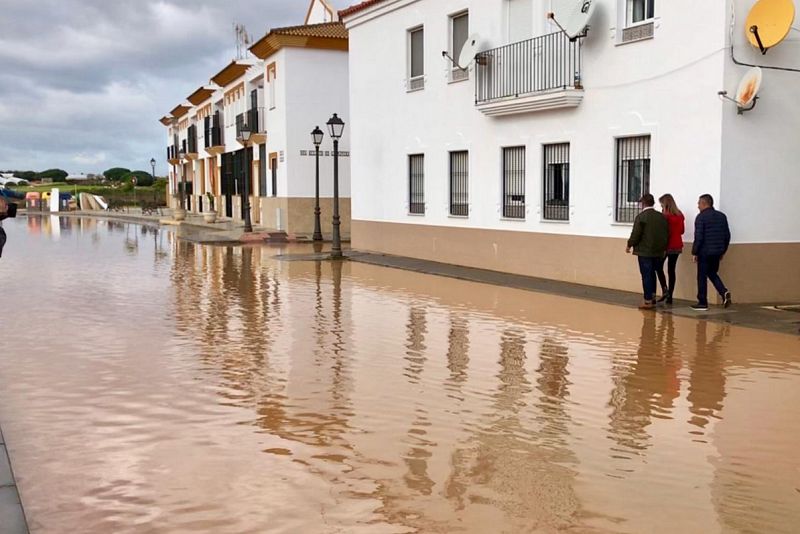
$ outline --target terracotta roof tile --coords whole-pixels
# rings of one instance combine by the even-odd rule
[[[272,34],[296,36],[344,39],[348,39],[348,32],[343,23],[337,22],[329,22],[310,25],[302,25],[271,29],[270,33]]]
[[[339,11],[339,17],[341,18],[345,17],[372,6],[382,2],[383,0],[367,0],[349,7]]]

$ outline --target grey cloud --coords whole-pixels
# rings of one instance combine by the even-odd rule
[[[158,172],[165,173],[165,133],[156,121],[232,59],[235,53],[232,23],[244,23],[255,38],[261,37],[269,28],[302,23],[309,3],[305,0],[38,0],[3,0],[3,15],[0,19],[0,127],[0,168],[31,168],[62,167],[71,172],[97,172],[116,165],[142,169],[152,156],[159,160]],[[351,4],[346,0],[333,2],[338,9]]]

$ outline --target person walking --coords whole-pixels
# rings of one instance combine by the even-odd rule
[[[626,253],[633,252],[638,258],[639,267],[642,279],[644,301],[639,309],[653,309],[656,305],[656,270],[658,265],[663,259],[667,248],[669,233],[667,219],[654,209],[655,200],[652,194],[648,194],[642,196],[639,202],[642,210],[635,219],[631,235],[627,243]]]
[[[676,282],[676,265],[684,246],[682,236],[685,231],[685,217],[676,204],[672,194],[664,194],[659,199],[662,209],[662,213],[667,220],[669,233],[666,256],[658,265],[656,273],[662,289],[662,297],[657,301],[672,305]],[[666,262],[668,279],[663,269]]]
[[[699,213],[695,221],[695,234],[692,252],[694,261],[697,265],[698,303],[691,308],[698,311],[708,311],[707,286],[709,280],[723,300],[723,307],[728,308],[732,302],[731,294],[718,274],[720,264],[730,245],[731,235],[726,215],[714,208],[714,199],[709,193],[699,196],[698,205]]]

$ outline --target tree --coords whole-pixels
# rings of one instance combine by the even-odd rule
[[[120,181],[124,180],[125,176],[131,173],[130,169],[124,168],[113,168],[106,170],[103,174],[106,179],[112,181]]]
[[[65,182],[68,175],[68,173],[61,169],[49,169],[37,174],[37,179],[50,179],[54,182]]]
[[[141,187],[145,187],[153,185],[153,179],[150,172],[138,170],[127,173],[122,179],[123,181],[127,182],[131,181],[135,176],[136,180],[136,185]]]

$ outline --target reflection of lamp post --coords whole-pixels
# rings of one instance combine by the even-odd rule
[[[311,133],[316,152],[316,164],[315,187],[315,206],[314,215],[315,219],[314,224],[314,228],[313,241],[322,241],[323,237],[321,232],[320,217],[319,192],[319,177],[320,173],[319,168],[319,161],[320,147],[325,133],[317,126]]]
[[[251,220],[249,195],[250,175],[249,146],[249,142],[251,138],[252,131],[249,125],[245,123],[241,126],[238,141],[244,145],[245,155],[245,173],[243,187],[242,187],[244,218],[244,231],[248,233],[253,231]]]
[[[339,204],[338,169],[338,145],[344,129],[345,123],[334,113],[327,123],[330,135],[333,140],[334,150],[334,192],[333,215],[332,225],[333,227],[333,242],[331,256],[334,258],[342,258],[340,227]]]

